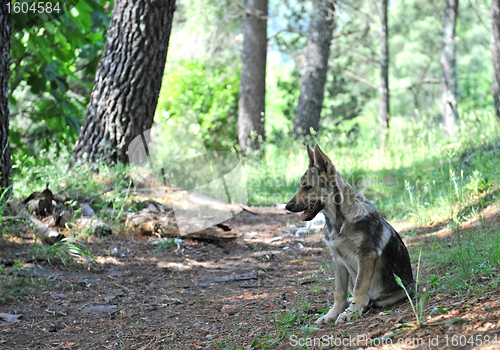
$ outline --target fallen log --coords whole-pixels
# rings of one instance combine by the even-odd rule
[[[42,236],[41,239],[44,244],[52,245],[61,240],[66,236],[54,230],[49,227],[32,215],[28,213],[28,218],[34,224],[35,230],[38,236]]]
[[[225,231],[217,227],[211,227],[199,231],[187,234],[179,235],[180,238],[187,238],[199,240],[227,241],[236,239],[238,236],[236,233]]]
[[[228,227],[225,225],[221,228],[215,226],[194,232],[185,234],[181,234],[177,226],[173,212],[162,213],[149,207],[137,213],[129,213],[127,216],[126,225],[133,230],[144,235],[156,235],[161,237],[186,238],[201,240],[224,241],[236,239],[238,236],[236,233],[230,232]]]
[[[42,242],[45,244],[52,245],[64,238],[65,236],[54,230],[49,227],[45,224],[39,220],[33,215],[28,212],[28,211],[20,201],[16,201],[10,202],[8,204],[11,210],[15,215],[9,218],[29,219],[33,223],[35,230],[36,234],[41,237]]]

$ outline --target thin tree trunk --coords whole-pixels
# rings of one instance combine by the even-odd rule
[[[493,77],[492,92],[494,100],[494,107],[496,116],[500,119],[500,0],[492,0],[491,11],[492,38],[491,43],[491,50],[493,73]]]
[[[4,1],[0,6],[0,48],[1,52],[0,61],[0,149],[1,155],[0,196],[6,189],[10,189],[3,198],[5,200],[11,192],[10,187],[12,183],[12,167],[9,140],[9,110],[8,106],[9,90],[9,83],[10,69],[9,71],[12,27],[12,16],[8,11],[7,2]]]
[[[306,48],[305,66],[302,72],[302,82],[299,100],[295,113],[294,126],[294,133],[298,136],[305,136],[310,135],[311,129],[318,131],[324,96],[324,90],[328,68],[328,61],[334,26],[334,10],[333,1],[329,0],[315,0],[313,3],[314,8],[309,27],[308,41]]]
[[[381,76],[379,90],[380,99],[379,116],[379,120],[381,128],[381,133],[382,149],[385,150],[389,127],[390,106],[389,101],[389,83],[388,76],[389,60],[388,37],[388,21],[387,14],[388,0],[382,0],[381,3],[380,15],[381,19],[381,40],[380,63],[380,72]]]
[[[259,149],[261,142],[265,140],[265,96],[266,88],[265,84],[266,70],[267,42],[267,16],[268,0],[245,0],[245,16],[243,26],[243,48],[238,117],[238,137],[241,150],[246,153],[248,149]]]
[[[443,73],[441,86],[442,88],[442,106],[443,120],[446,133],[450,137],[456,133],[458,128],[457,123],[458,119],[457,100],[457,86],[456,75],[455,52],[455,31],[458,8],[458,0],[447,0],[445,13],[442,45],[441,58],[441,65]]]
[[[109,162],[128,162],[127,148],[131,140],[152,126],[155,111],[161,86],[175,7],[175,0],[115,0],[112,18],[104,51],[99,63],[87,112],[74,152],[77,158],[92,160],[102,157]]]

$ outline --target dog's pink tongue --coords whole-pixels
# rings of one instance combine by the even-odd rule
[[[306,214],[307,210],[306,210],[302,212],[301,215],[301,221],[304,222],[306,218]]]

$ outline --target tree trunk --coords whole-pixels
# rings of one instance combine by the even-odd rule
[[[146,130],[151,128],[161,86],[175,7],[175,0],[115,0],[112,18],[104,51],[99,63],[94,81],[94,85],[84,123],[75,147],[75,157],[82,159],[95,160],[101,157],[110,162],[128,163],[127,149],[131,140]]]
[[[1,52],[0,63],[0,145],[1,157],[0,196],[6,189],[10,189],[3,198],[5,200],[11,192],[10,187],[12,183],[12,167],[9,140],[9,109],[8,105],[9,97],[10,55],[12,26],[12,16],[8,11],[7,2],[4,1],[0,6],[0,48]]]
[[[298,136],[305,136],[311,134],[311,129],[318,130],[324,95],[324,89],[328,67],[328,61],[334,26],[334,8],[332,0],[315,0],[313,3],[314,9],[309,26],[308,40],[306,48],[305,66],[303,67],[301,80],[302,82],[299,100],[295,113],[294,126],[294,133]]]
[[[268,0],[245,0],[245,16],[243,26],[243,51],[239,101],[238,122],[238,137],[241,150],[245,152],[249,149],[258,149],[261,142],[265,140],[265,93],[266,89],[265,85],[266,69],[267,43],[267,14]]]
[[[492,0],[491,11],[492,36],[491,45],[491,51],[493,71],[493,77],[492,92],[494,100],[494,106],[495,112],[497,117],[500,118],[500,0]]]
[[[389,87],[388,74],[389,60],[388,37],[388,23],[387,14],[388,0],[382,0],[381,3],[380,15],[381,19],[381,41],[380,64],[380,71],[381,77],[379,91],[380,99],[379,116],[379,120],[381,128],[381,133],[382,149],[385,150],[386,143],[388,135],[390,110],[389,97]]]
[[[458,0],[447,0],[444,22],[444,26],[441,56],[441,65],[443,73],[441,85],[442,87],[442,106],[443,120],[446,133],[450,137],[457,132],[458,111],[457,108],[457,89],[455,55],[455,31],[458,8]]]

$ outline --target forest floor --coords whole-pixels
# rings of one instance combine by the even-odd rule
[[[299,221],[299,214],[288,214],[281,208],[249,208],[252,213],[242,212],[226,224],[241,237],[226,243],[185,240],[178,250],[175,245],[153,244],[152,238],[118,233],[88,245],[98,262],[88,261],[78,268],[70,269],[55,268],[46,262],[27,263],[22,265],[27,276],[47,277],[48,284],[0,305],[0,313],[22,315],[16,323],[0,322],[0,349],[223,349],[270,348],[274,349],[367,348],[371,347],[394,349],[498,349],[500,326],[500,287],[491,285],[471,293],[431,292],[424,304],[423,314],[427,324],[442,323],[414,328],[404,324],[416,322],[410,303],[404,302],[387,309],[370,309],[359,319],[342,325],[314,327],[314,321],[322,310],[333,303],[330,257],[325,248],[321,230],[300,235],[295,234]],[[441,225],[410,229],[408,222],[394,225],[405,239],[414,261],[420,248],[424,250],[438,240],[449,243],[450,230]],[[3,260],[24,260],[32,245],[3,240],[0,245],[0,253]],[[497,234],[500,221],[500,208],[491,207],[481,212],[482,221],[470,221],[463,228],[473,232],[476,226],[489,227]],[[426,264],[422,263],[420,279],[425,282],[419,291],[421,296],[430,277]],[[434,308],[446,309],[447,313],[436,312],[429,318],[425,318]]]

